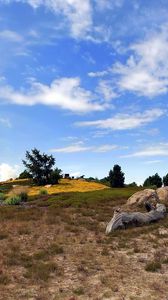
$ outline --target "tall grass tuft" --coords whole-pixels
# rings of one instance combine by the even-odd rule
[[[21,202],[21,197],[19,196],[14,195],[9,197],[5,200],[5,204],[10,205],[19,205]]]
[[[40,188],[39,195],[48,195],[48,191],[47,190],[42,188],[41,190]]]

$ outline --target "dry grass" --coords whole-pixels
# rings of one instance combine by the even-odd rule
[[[82,193],[63,193],[55,196],[49,195],[45,198],[40,198],[27,203],[25,207],[0,207],[0,242],[1,246],[0,257],[0,300],[18,300],[22,299],[41,300],[103,300],[107,299],[118,300],[160,300],[167,300],[168,290],[168,264],[167,252],[168,242],[167,238],[168,220],[166,219],[156,224],[115,232],[109,236],[104,235],[106,224],[112,216],[115,206],[124,206],[127,198],[133,191],[128,189],[118,190],[105,189],[97,191]]]
[[[107,189],[108,187],[98,183],[93,182],[89,182],[78,180],[76,180],[62,179],[58,185],[54,185],[46,189],[49,195],[66,192],[84,192],[98,190]],[[41,188],[36,186],[35,188],[34,186],[29,189],[29,195],[31,196],[35,196],[39,194]]]

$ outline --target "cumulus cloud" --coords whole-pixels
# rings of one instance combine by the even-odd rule
[[[90,91],[86,90],[80,86],[80,78],[61,78],[53,81],[50,85],[46,85],[38,82],[33,81],[29,91],[23,89],[18,91],[9,86],[5,86],[1,85],[0,88],[0,97],[1,101],[7,101],[10,103],[21,105],[27,105],[29,106],[39,104],[54,106],[74,112],[79,113],[83,113],[93,111],[99,111],[103,110],[106,106],[95,101],[95,96]]]
[[[165,25],[158,31],[154,33],[150,33],[146,38],[136,43],[132,44],[125,49],[124,56],[127,51],[128,57],[127,61],[123,63],[118,61],[109,67],[105,70],[94,72],[89,72],[88,75],[90,77],[104,77],[108,76],[108,81],[111,77],[111,82],[117,91],[117,93],[126,92],[131,92],[139,96],[143,96],[151,98],[155,97],[162,94],[166,94],[168,90],[168,50],[167,52],[168,44],[168,25]]]
[[[118,130],[125,130],[137,128],[152,122],[156,120],[162,116],[166,113],[166,111],[161,109],[152,109],[146,111],[142,113],[128,114],[117,114],[113,117],[112,118],[104,119],[93,121],[89,121],[79,122],[75,124],[78,126],[89,126],[103,129]]]
[[[158,95],[167,93],[168,81],[168,54],[167,50],[168,46],[168,27],[166,26],[161,32],[153,34],[152,36],[145,40],[132,45],[129,49],[132,52],[131,55],[125,64],[117,63],[114,65],[113,72],[119,75],[119,79],[118,84],[120,89],[136,93],[141,96],[153,97]]]
[[[0,0],[0,2],[8,4],[8,3],[17,2],[21,2],[26,3],[33,7],[35,9],[39,8],[39,7],[43,6],[55,14],[63,14],[66,18],[68,22],[70,25],[70,29],[72,36],[76,38],[85,36],[90,30],[92,26],[92,10],[91,1],[89,0],[82,1],[80,0],[66,0],[62,1],[58,0],[25,0]]]
[[[18,174],[19,170],[20,167],[18,165],[10,166],[9,164],[3,163],[1,164],[0,165],[0,181],[4,181],[9,179],[12,178],[16,178]]]

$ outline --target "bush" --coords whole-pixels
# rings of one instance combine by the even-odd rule
[[[28,194],[25,192],[21,192],[18,196],[20,197],[22,202],[26,202],[28,199]]]
[[[8,205],[19,205],[21,202],[21,197],[19,196],[14,195],[9,197],[5,200],[5,203]]]
[[[42,195],[48,195],[48,191],[45,189],[40,189],[39,194]]]
[[[161,269],[161,263],[158,261],[154,262],[156,261],[151,261],[153,262],[148,262],[145,267],[145,270],[149,272],[156,272]]]
[[[2,192],[0,192],[0,202],[5,200],[5,194]]]

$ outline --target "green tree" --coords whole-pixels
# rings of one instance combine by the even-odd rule
[[[18,178],[19,179],[27,179],[32,178],[32,175],[26,170],[25,170],[21,173],[20,174]]]
[[[133,183],[127,184],[127,187],[137,187],[137,183],[135,182],[131,182]]]
[[[164,186],[168,186],[168,174],[166,174],[163,178],[163,182]]]
[[[44,153],[42,155],[38,149],[35,148],[30,151],[32,152],[26,151],[26,159],[22,161],[26,168],[26,171],[31,174],[35,183],[39,185],[43,185],[51,183],[51,178],[54,171],[52,169],[55,163],[55,159],[51,154],[50,156]]]
[[[62,177],[62,170],[57,168],[55,168],[51,173],[50,179],[50,183],[53,184],[58,184],[59,183],[59,179],[63,178]]]
[[[157,174],[159,173],[154,174],[156,175],[150,176],[145,180],[143,185],[144,187],[155,186],[158,188],[162,186],[162,178]]]
[[[113,187],[122,187],[120,188],[124,187],[124,183],[125,179],[124,173],[121,171],[121,167],[118,165],[114,165],[113,170],[110,170],[109,174],[109,178],[110,186]]]

